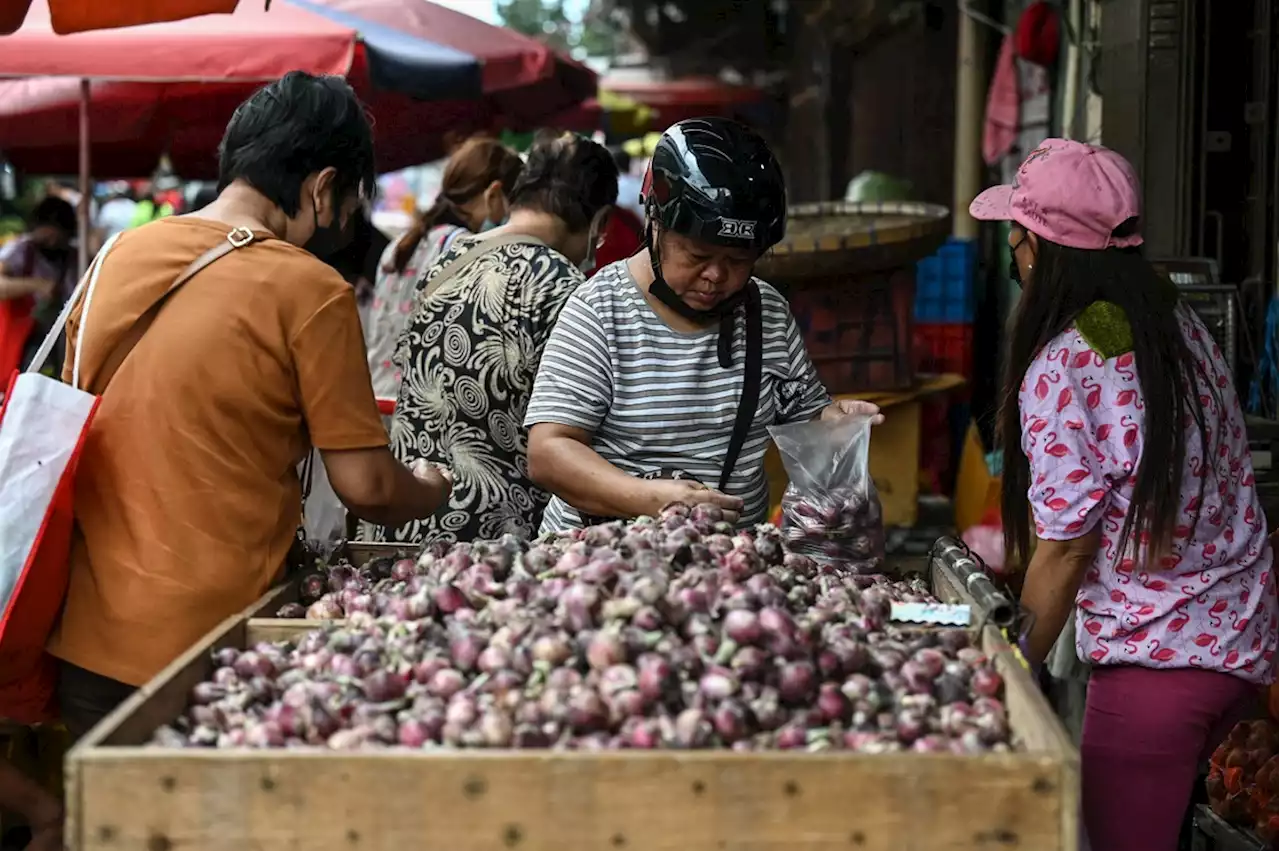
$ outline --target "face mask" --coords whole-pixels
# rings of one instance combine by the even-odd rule
[[[507,223],[509,217],[505,217],[499,222],[495,222],[486,217],[477,231],[477,233],[483,233],[501,226]]]
[[[1021,288],[1024,284],[1016,256],[1016,252],[1027,239],[1025,232],[1023,236],[1011,250],[1011,259],[1009,263],[1009,276],[1011,280]]]
[[[65,247],[39,246],[38,250],[43,258],[52,263],[60,263],[65,261],[70,255],[70,249]]]
[[[313,203],[313,216],[315,223],[315,229],[313,234],[302,247],[315,256],[322,259],[329,257],[341,251],[350,243],[352,236],[350,227],[344,227],[340,220],[337,203],[334,207],[333,220],[326,226],[320,225],[318,218],[318,203]]]

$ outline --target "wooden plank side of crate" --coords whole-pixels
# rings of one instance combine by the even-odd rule
[[[346,553],[354,565],[362,566],[369,561],[376,558],[416,558],[420,549],[418,545],[381,542],[351,541],[346,546]]]
[[[1046,755],[1059,765],[1057,796],[1061,799],[1060,825],[1065,848],[1077,848],[1079,825],[1079,753],[1062,723],[1050,706],[1028,670],[1017,657],[999,629],[988,625],[983,632],[983,650],[992,660],[1005,682],[1004,700],[1017,744],[1027,752]]]
[[[1058,832],[1061,803],[1054,760],[1026,755],[967,757],[913,754],[870,756],[805,754],[476,752],[429,753],[181,752],[108,747],[81,756],[80,781],[85,791],[83,851],[162,848],[189,851],[284,851],[291,848],[312,851],[480,851],[511,848],[527,851],[598,851],[615,848],[654,851],[785,851],[984,851],[988,849],[1065,850]]]
[[[335,622],[327,621],[274,618],[253,618],[246,623],[246,646],[252,646],[260,642],[293,641],[307,633]]]
[[[250,617],[271,617],[285,604],[299,601],[299,593],[298,578],[294,577],[275,586],[247,608],[245,613]]]

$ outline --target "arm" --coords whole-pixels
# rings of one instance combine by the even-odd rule
[[[352,289],[343,283],[339,291],[320,306],[293,336],[292,345],[301,405],[312,445],[319,450],[334,492],[348,509],[361,518],[392,527],[431,515],[446,499],[450,489],[448,480],[432,467],[416,475],[395,459],[387,445],[387,435],[375,402],[366,361],[363,338]]]
[[[606,330],[595,310],[576,294],[564,306],[546,344],[524,422],[530,429],[528,445],[529,478],[582,512],[609,517],[630,517],[657,513],[663,506],[676,501],[715,501],[732,514],[741,510],[742,502],[688,481],[657,480],[648,482],[625,473],[590,448],[596,431],[603,422],[612,403],[613,373]]]
[[[1124,481],[1127,474],[1116,459],[1126,459],[1132,450],[1116,443],[1102,409],[1090,408],[1081,403],[1087,396],[1079,371],[1069,367],[1064,376],[1062,393],[1022,392],[1019,399],[1022,421],[1021,447],[1029,463],[1028,498],[1037,541],[1023,579],[1020,601],[1036,618],[1022,648],[1028,662],[1036,666],[1044,660],[1074,611],[1076,595],[1083,583],[1098,578],[1093,566],[1102,544],[1103,519],[1114,481]],[[1033,372],[1028,371],[1027,387],[1035,387]]]
[[[55,282],[23,273],[24,268],[28,273],[31,269],[30,255],[36,249],[27,238],[21,238],[12,242],[0,249],[0,300],[10,300],[22,298],[26,296],[46,296],[53,291]]]
[[[450,481],[434,468],[424,467],[419,475],[411,472],[395,458],[387,446],[375,448],[344,450],[322,450],[321,455],[328,477],[336,495],[351,512],[362,519],[391,528],[432,515],[450,494]]]
[[[47,296],[54,290],[54,282],[43,278],[13,276],[6,274],[0,274],[0,300],[9,300],[21,298],[25,296]]]
[[[644,481],[629,475],[608,462],[590,447],[593,433],[584,429],[553,422],[543,422],[532,426],[529,438],[529,473],[532,480],[579,510],[590,514],[608,517],[631,517],[656,514],[668,501],[656,482]]]
[[[1026,571],[1021,597],[1021,605],[1036,616],[1023,651],[1029,663],[1039,665],[1046,658],[1074,610],[1076,596],[1086,573],[1093,563],[1100,544],[1100,527],[1096,525],[1091,531],[1080,537],[1065,540],[1039,539]]]
[[[787,305],[774,305],[774,300],[781,301],[781,295],[761,286],[762,306],[766,312],[766,320],[773,310],[778,310],[786,318],[784,331],[787,353],[787,370],[785,378],[776,384],[776,424],[785,424],[812,420],[838,418],[844,415],[840,402],[833,402],[819,376],[805,347],[802,335]],[[868,403],[846,402],[845,405],[863,405]],[[879,414],[877,406],[871,413]]]

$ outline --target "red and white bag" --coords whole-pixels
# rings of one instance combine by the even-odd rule
[[[61,608],[68,583],[68,562],[74,516],[73,485],[76,468],[100,398],[77,388],[80,351],[95,283],[113,238],[102,250],[69,299],[25,372],[13,372],[0,412],[0,717],[27,724],[51,720],[56,667],[43,648]],[[86,298],[77,338],[73,382],[69,385],[40,373],[82,292]]]
[[[94,292],[102,264],[119,234],[107,241],[65,305],[25,373],[15,373],[0,411],[0,717],[27,724],[52,719],[56,664],[44,649],[66,595],[74,515],[73,487],[76,470],[100,397],[81,388],[80,360]],[[105,386],[145,332],[168,297],[212,262],[269,235],[234,227],[220,242],[193,261],[142,315],[104,361],[96,382]],[[39,374],[82,293],[84,298],[74,355],[72,381],[69,385]]]

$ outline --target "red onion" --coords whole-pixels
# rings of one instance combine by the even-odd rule
[[[746,644],[753,644],[763,636],[763,630],[759,619],[754,612],[741,609],[736,609],[727,613],[724,618],[724,634],[731,640],[741,645]]]
[[[513,538],[452,545],[434,543],[415,559],[377,559],[360,567],[340,564],[310,582],[317,594],[303,614],[334,622],[292,642],[216,651],[211,681],[194,690],[188,712],[154,737],[157,745],[209,747],[557,747],[585,750],[616,748],[848,749],[871,754],[907,749],[964,753],[1007,749],[1008,723],[998,696],[1000,680],[962,630],[932,630],[886,623],[890,601],[929,598],[922,582],[850,574],[850,567],[786,551],[778,531],[766,525],[736,532],[714,509],[694,506],[647,518],[549,535],[530,545]],[[847,521],[848,505],[831,507],[839,524]],[[867,542],[850,538],[840,545],[860,551]]]
[[[993,698],[998,696],[1003,688],[1003,678],[991,667],[980,667],[974,671],[969,684],[971,690],[977,696]]]
[[[783,702],[794,705],[805,703],[810,699],[816,684],[816,675],[813,665],[807,662],[800,661],[789,663],[782,668],[779,674],[778,689]]]
[[[389,573],[390,578],[397,581],[406,582],[411,580],[416,574],[416,564],[414,560],[408,559],[401,559],[396,561],[391,565]]]

